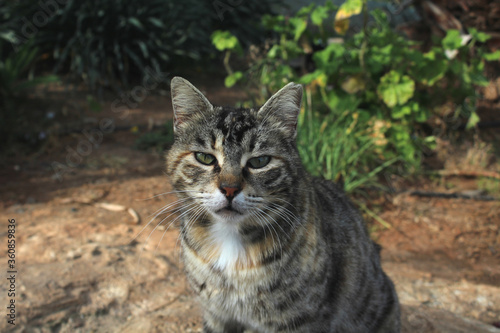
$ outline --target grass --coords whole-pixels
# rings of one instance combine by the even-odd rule
[[[351,118],[352,114],[345,112],[336,118],[333,114],[323,115],[305,110],[299,117],[298,142],[298,149],[305,167],[311,174],[335,181],[343,180],[345,192],[350,193],[362,187],[381,187],[376,177],[385,169],[396,162],[399,158],[394,158],[386,161],[373,159],[377,147],[368,130],[362,128],[363,124],[359,123]]]

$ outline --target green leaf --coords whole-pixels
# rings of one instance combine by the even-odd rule
[[[418,104],[419,109],[417,113],[416,111],[415,118],[415,120],[418,122],[424,122],[428,120],[430,116],[430,112],[428,109],[421,107]]]
[[[317,68],[323,70],[329,75],[337,71],[340,65],[347,63],[343,58],[346,54],[346,49],[344,45],[338,43],[334,43],[327,46],[324,50],[320,51],[314,53],[313,59]]]
[[[488,79],[484,76],[482,72],[471,72],[469,75],[471,83],[473,83],[473,84],[485,87],[489,85],[489,83]]]
[[[140,40],[137,42],[139,46],[144,57],[144,58],[148,58],[149,56],[148,48],[147,47],[145,43],[141,40]]]
[[[56,82],[60,82],[59,77],[55,75],[49,75],[47,76],[37,77],[30,80],[28,80],[15,84],[14,87],[15,90],[18,91],[30,88],[32,88],[38,85],[44,85],[50,83]]]
[[[283,27],[285,26],[284,21],[285,23],[285,17],[282,15],[273,16],[269,15],[264,15],[262,19],[262,25],[268,30],[279,32],[283,31]]]
[[[411,115],[413,110],[412,109],[412,105],[408,104],[407,104],[400,106],[401,105],[397,105],[391,110],[391,114],[392,118],[396,119],[400,119],[406,116],[407,115]],[[418,109],[418,104],[416,103],[412,103],[417,106]]]
[[[5,40],[11,43],[15,43],[14,44],[17,42],[17,38],[14,32],[12,31],[3,31],[1,32],[0,33],[0,38]]]
[[[335,19],[341,19],[350,18],[351,16],[359,14],[361,12],[363,5],[363,0],[346,0],[340,7],[336,15]]]
[[[302,33],[306,30],[307,26],[307,20],[301,18],[295,17],[293,18],[291,18],[290,21],[294,27],[294,40],[297,41],[301,37]]]
[[[495,61],[500,59],[500,50],[498,50],[496,51],[491,53],[487,53],[483,55],[483,58],[488,61]]]
[[[308,85],[309,84],[317,85],[321,87],[325,87],[327,82],[327,77],[325,73],[323,71],[319,70],[315,70],[314,72],[306,74],[299,78],[298,82],[302,84]]]
[[[388,28],[389,26],[389,19],[387,14],[384,10],[378,9],[376,9],[372,11],[371,14],[375,20],[381,28]]]
[[[347,111],[350,113],[357,109],[357,108],[362,101],[354,95],[346,94],[340,91],[332,91],[328,93],[327,102],[329,107],[337,114],[344,113],[342,112]]]
[[[360,91],[364,91],[366,86],[366,82],[361,74],[350,76],[348,78],[341,83],[341,86],[344,91],[350,94],[354,94]]]
[[[225,78],[225,86],[228,88],[232,87],[235,83],[243,77],[243,73],[239,71],[237,71],[230,75]]]
[[[280,45],[276,45],[278,44],[275,45],[274,44],[268,52],[266,56],[268,57],[266,58],[276,58],[280,49]]]
[[[297,16],[301,16],[308,15],[313,9],[315,5],[316,4],[312,3],[308,6],[303,7],[297,12]]]
[[[326,19],[328,16],[328,10],[326,7],[322,6],[317,6],[319,7],[315,8],[311,15],[311,19],[314,25],[321,26],[324,19]]]
[[[415,67],[410,69],[411,75],[419,82],[425,84],[423,85],[432,86],[443,77],[448,69],[448,61],[441,59],[433,59],[434,57],[433,52],[429,57],[425,56],[419,61],[415,63]]]
[[[447,31],[447,33],[446,37],[442,40],[442,44],[445,50],[454,50],[460,48],[462,44],[462,39],[459,31],[454,29],[451,29]]]
[[[366,58],[366,63],[369,67],[370,71],[373,73],[377,73],[382,72],[386,65],[390,65],[394,62],[394,58],[391,55],[394,45],[389,44],[383,47],[374,46],[369,50],[369,54]]]
[[[472,112],[470,116],[466,125],[466,129],[470,129],[476,126],[476,125],[480,120],[480,119],[476,112]]]
[[[345,34],[349,26],[349,18],[354,15],[356,15],[360,13],[363,7],[363,0],[346,0],[340,7],[336,14],[335,19],[334,27],[336,32],[340,34]]]
[[[227,49],[230,50],[234,50],[239,48],[239,42],[237,38],[228,31],[224,31],[218,30],[211,35],[212,42],[213,44],[219,51],[223,51]]]
[[[138,19],[134,17],[129,17],[127,21],[131,24],[135,26],[141,30],[144,30],[144,26],[142,24]]]
[[[415,88],[415,83],[409,76],[405,75],[401,76],[397,71],[391,70],[390,72],[384,75],[381,79],[379,84],[377,88],[377,92],[380,98],[384,101],[386,105],[392,108],[397,105],[401,105],[407,102],[413,96]]]
[[[102,105],[91,95],[87,95],[87,103],[89,107],[90,110],[95,113],[98,113],[102,111]]]
[[[473,37],[473,38],[482,43],[483,43],[490,39],[492,37],[486,33],[482,32],[478,32],[477,29],[473,28],[469,28],[468,31]]]
[[[152,17],[148,18],[148,20],[154,25],[160,28],[165,28],[165,27],[162,21],[156,18]]]

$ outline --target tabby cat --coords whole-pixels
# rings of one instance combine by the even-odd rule
[[[213,106],[199,90],[182,78],[174,77],[171,84],[174,119],[175,141],[167,157],[167,172],[183,206],[181,228],[182,257],[189,282],[198,295],[204,310],[204,332],[305,332],[310,333],[333,332],[400,332],[400,316],[398,299],[391,281],[381,269],[378,246],[371,241],[360,215],[340,188],[332,182],[312,177],[303,169],[296,145],[296,126],[302,98],[302,86],[290,83],[276,93],[261,108],[251,109]]]

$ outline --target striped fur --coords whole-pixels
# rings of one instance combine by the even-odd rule
[[[302,86],[291,83],[279,91],[261,109],[239,109],[212,106],[196,88],[183,79],[177,77],[172,80],[172,94],[175,117],[175,141],[167,157],[167,171],[180,201],[182,255],[188,280],[197,293],[204,308],[204,332],[400,332],[398,299],[392,283],[382,270],[377,246],[370,239],[361,217],[340,188],[331,182],[311,177],[303,169],[295,143],[296,125],[302,94]],[[269,163],[261,168],[253,168],[249,160],[260,156],[270,156]],[[206,166],[195,158],[197,152],[213,155],[216,162]],[[226,193],[234,190],[234,197]]]

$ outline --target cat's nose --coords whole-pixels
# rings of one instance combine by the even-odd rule
[[[232,200],[241,190],[241,188],[237,186],[221,186],[220,189],[221,192],[226,195],[226,197],[230,200]]]

